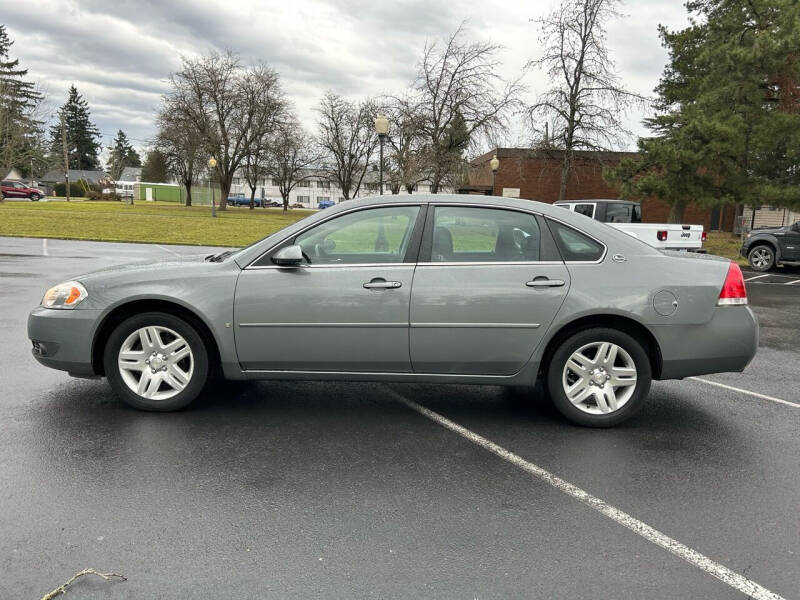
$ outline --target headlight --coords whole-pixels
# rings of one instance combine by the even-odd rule
[[[69,309],[73,308],[87,297],[87,292],[84,286],[76,281],[68,281],[60,284],[49,289],[45,294],[42,300],[42,306],[48,308]]]

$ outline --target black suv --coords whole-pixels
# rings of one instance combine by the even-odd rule
[[[757,271],[767,271],[779,264],[800,264],[800,220],[794,224],[782,227],[753,229],[747,236],[740,251],[741,255],[747,258],[751,267]]]

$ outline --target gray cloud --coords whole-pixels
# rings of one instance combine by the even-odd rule
[[[30,76],[48,88],[53,106],[61,105],[72,82],[90,103],[93,117],[109,142],[116,130],[122,128],[142,146],[153,133],[152,116],[161,96],[168,88],[168,75],[179,67],[181,55],[193,56],[211,49],[237,51],[245,62],[265,60],[281,74],[284,86],[304,121],[313,127],[315,105],[326,88],[355,97],[400,91],[411,82],[424,42],[444,37],[467,18],[470,35],[490,39],[506,46],[501,73],[507,80],[518,77],[525,62],[539,53],[537,27],[529,21],[546,11],[545,3],[526,3],[495,0],[296,0],[290,3],[250,0],[216,0],[201,2],[186,0],[39,0],[25,4],[16,0],[0,0],[2,20],[16,41],[13,52],[30,71]],[[650,0],[625,7],[630,17],[612,25],[608,37],[623,78],[630,87],[649,94],[657,82],[666,57],[655,32],[658,22],[676,28],[685,22],[684,10],[675,0]],[[525,81],[533,94],[547,84],[540,73],[531,73]],[[641,111],[628,116],[632,127],[640,132]]]

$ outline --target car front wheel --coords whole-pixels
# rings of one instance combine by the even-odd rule
[[[30,195],[30,197],[31,201],[35,202],[39,201],[40,197],[38,194],[34,193]]]
[[[766,245],[759,245],[752,248],[748,254],[748,261],[751,267],[756,271],[768,271],[775,265],[775,254],[772,248]]]
[[[595,328],[580,331],[570,336],[557,347],[549,363],[547,375],[548,390],[557,409],[569,420],[579,425],[591,427],[609,427],[620,423],[629,418],[640,409],[649,392],[652,374],[648,357],[641,344],[632,336],[617,330],[605,328]]]
[[[202,338],[193,326],[182,319],[168,313],[150,312],[128,318],[114,329],[105,347],[104,358],[105,373],[113,390],[124,402],[138,409],[153,411],[168,411],[181,409],[193,401],[205,387],[209,377],[209,364],[208,351]]]

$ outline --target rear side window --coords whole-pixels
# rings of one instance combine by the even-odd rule
[[[584,215],[590,218],[594,218],[594,213],[595,205],[591,204],[576,204],[574,212]]]
[[[632,211],[633,205],[618,203],[609,203],[606,208],[606,222],[611,223],[629,223],[634,222],[632,218]]]
[[[569,262],[594,262],[599,260],[603,256],[605,249],[603,245],[577,230],[553,220],[548,219],[548,223],[564,261]]]

